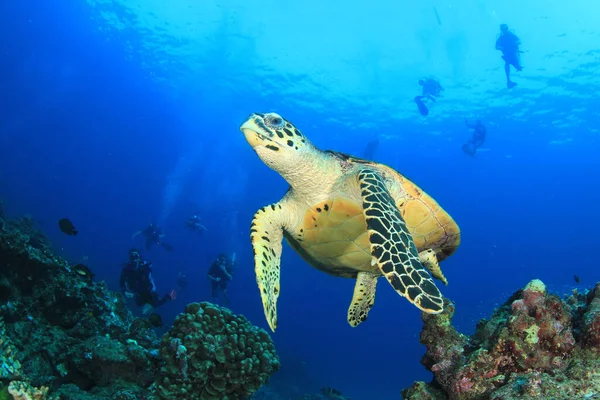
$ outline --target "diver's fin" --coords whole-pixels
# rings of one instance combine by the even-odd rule
[[[427,107],[423,102],[421,98],[423,97],[421,96],[417,96],[414,100],[418,107],[418,109],[421,115],[426,116],[429,114],[429,111]]]

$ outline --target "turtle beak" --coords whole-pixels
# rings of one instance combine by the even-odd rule
[[[265,141],[269,141],[268,137],[260,132],[263,130],[260,127],[259,123],[262,124],[256,114],[252,114],[248,120],[241,125],[240,129],[243,133],[247,141],[253,149],[254,148],[260,145],[263,145]]]

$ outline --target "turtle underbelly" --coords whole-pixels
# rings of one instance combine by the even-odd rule
[[[361,271],[379,272],[377,266],[373,266],[366,224],[361,205],[345,198],[337,198],[314,205],[305,214],[302,225],[295,234],[287,235],[288,242],[306,261],[319,270],[336,276],[347,277],[356,277],[357,273]]]

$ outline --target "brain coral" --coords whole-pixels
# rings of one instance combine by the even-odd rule
[[[156,385],[156,395],[162,399],[185,398],[191,400],[202,399],[238,399],[250,395],[260,388],[280,366],[273,342],[266,331],[252,325],[243,315],[233,315],[230,310],[206,302],[188,304],[184,313],[177,317],[171,329],[163,337],[160,352],[164,365]]]

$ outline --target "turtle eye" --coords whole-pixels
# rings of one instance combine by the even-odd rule
[[[284,122],[282,118],[278,116],[269,115],[267,116],[266,116],[264,120],[266,124],[270,127],[275,128],[281,128],[284,126]]]

